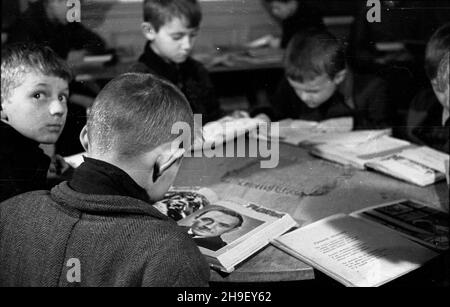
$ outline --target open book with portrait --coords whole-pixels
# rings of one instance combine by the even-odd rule
[[[427,186],[435,183],[441,180],[445,179],[445,164],[449,159],[449,155],[426,146],[418,146],[407,141],[395,138],[388,135],[375,136],[359,142],[328,142],[314,146],[311,151],[313,155],[345,165],[350,165],[360,169],[371,169],[376,171],[419,186]]]
[[[417,201],[403,199],[379,205],[355,212],[349,215],[341,214],[334,215],[293,231],[274,240],[273,244],[283,250],[307,263],[345,285],[366,287],[383,285],[420,267],[449,248],[448,242],[449,214]]]
[[[172,188],[163,200],[154,205],[159,211],[177,221],[178,225],[184,229],[194,240],[202,253],[213,268],[229,273],[233,271],[237,265],[267,245],[273,240],[298,225],[290,215],[238,199],[222,200],[210,189],[188,187],[190,188]]]

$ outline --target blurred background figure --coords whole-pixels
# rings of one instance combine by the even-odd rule
[[[264,0],[266,7],[271,15],[280,23],[282,30],[282,35],[280,45],[282,48],[286,48],[290,40],[293,36],[296,33],[311,27],[324,27],[322,13],[314,6],[312,1],[296,0]]]

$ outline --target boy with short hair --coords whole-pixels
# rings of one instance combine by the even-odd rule
[[[93,31],[84,26],[82,22],[68,22],[67,15],[69,9],[67,0],[37,0],[29,3],[28,9],[22,14],[12,26],[8,39],[8,43],[25,42],[31,42],[48,46],[54,50],[59,56],[70,63],[78,64],[82,63],[85,54],[98,54],[105,53],[107,49],[106,44],[102,37]],[[78,141],[78,136],[82,128],[86,122],[86,108],[90,107],[95,97],[100,89],[100,87],[95,81],[85,81],[83,82],[72,82],[70,85],[71,95],[68,106],[68,114],[65,128],[56,146],[56,151],[60,154],[66,156],[77,154],[83,150]],[[85,9],[83,5],[82,10]]]
[[[69,94],[68,85],[71,79],[70,68],[50,48],[29,44],[15,44],[2,48],[1,69],[1,104],[0,139],[2,144],[0,148],[0,201],[25,192],[46,188],[47,176],[50,160],[39,147],[40,144],[54,144],[58,139],[64,127],[67,113],[67,101]]]
[[[450,23],[447,23],[438,29],[430,39],[427,45],[425,59],[425,70],[433,88],[426,89],[419,92],[412,102],[409,109],[406,129],[408,139],[419,144],[423,144],[444,152],[449,152],[449,126],[448,77],[445,81],[445,70],[449,68],[445,66],[445,57],[448,57],[448,53],[450,49]],[[441,61],[441,78],[439,78],[439,69]]]
[[[202,18],[201,8],[197,0],[145,0],[143,8],[144,12],[144,22],[142,26],[143,34],[148,41],[144,52],[131,70],[135,72],[153,73],[168,80],[177,86],[185,94],[195,114],[203,114],[203,124],[218,119],[223,115],[218,101],[215,96],[213,86],[207,71],[203,65],[190,57]]]
[[[383,80],[367,75],[358,75],[352,72],[347,65],[345,57],[345,47],[339,40],[327,31],[320,29],[310,29],[296,35],[289,45],[285,57],[285,75],[272,99],[272,107],[264,112],[274,120],[279,120],[287,118],[315,121],[344,117],[352,117],[355,129],[369,129],[386,127],[390,124],[389,104],[386,85]]]
[[[191,287],[208,285],[209,268],[194,241],[174,222],[153,207],[152,203],[162,199],[176,177],[185,149],[180,144],[192,144],[185,133],[181,137],[171,133],[173,125],[179,122],[187,124],[192,131],[194,119],[189,103],[178,89],[170,83],[150,74],[127,74],[117,77],[104,87],[96,99],[89,116],[87,125],[82,131],[80,139],[88,154],[84,162],[75,172],[72,180],[61,184],[50,191],[41,191],[22,195],[0,204],[0,286],[184,286]]]

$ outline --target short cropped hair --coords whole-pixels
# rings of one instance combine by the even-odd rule
[[[233,228],[237,228],[240,227],[243,223],[244,220],[243,219],[242,215],[232,210],[227,209],[223,208],[212,208],[212,209],[205,211],[198,215],[196,218],[197,219],[206,214],[210,212],[217,211],[236,218],[238,219],[238,224]]]
[[[439,65],[437,76],[437,84],[440,91],[446,91],[450,86],[449,72],[450,68],[450,52],[447,52],[442,59]]]
[[[1,63],[1,103],[7,100],[12,91],[24,81],[24,75],[30,72],[37,72],[47,76],[52,76],[61,78],[69,83],[72,79],[72,74],[70,69],[66,62],[59,57],[51,48],[31,43],[17,43],[13,44],[9,44],[2,48]]]
[[[286,76],[291,79],[299,82],[310,81],[326,73],[330,78],[334,78],[338,72],[346,69],[345,49],[345,45],[328,31],[316,28],[309,28],[296,34],[292,39],[287,48],[284,64]]]
[[[173,125],[178,122],[187,123],[192,131],[194,123],[192,110],[186,98],[176,86],[152,74],[128,73],[116,77],[105,86],[96,98],[90,111],[87,123],[89,140],[94,151],[103,154],[112,151],[122,158],[131,158],[164,144],[172,141],[179,136],[171,133]]]
[[[433,34],[428,43],[426,48],[425,61],[425,70],[428,77],[431,81],[437,77],[437,73],[440,61],[448,50],[450,50],[450,22],[441,27]]]
[[[144,21],[152,24],[156,31],[176,17],[183,19],[187,22],[187,28],[198,28],[202,19],[202,15],[201,8],[197,0],[145,0],[143,8],[144,14]]]

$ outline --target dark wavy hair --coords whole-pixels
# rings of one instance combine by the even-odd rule
[[[432,80],[436,78],[440,62],[444,56],[450,49],[450,23],[446,23],[446,24],[440,27],[432,36],[429,41],[427,45],[425,57],[425,70],[429,79]]]
[[[327,31],[319,28],[310,28],[296,34],[292,39],[287,48],[284,65],[286,76],[295,81],[302,82],[312,80],[326,73],[330,78],[334,78],[338,72],[346,68],[345,45],[333,35]]]
[[[163,26],[175,17],[186,20],[188,28],[196,28],[200,25],[202,18],[201,8],[197,0],[145,0],[143,5],[144,19],[145,22],[150,22],[157,32]]]

